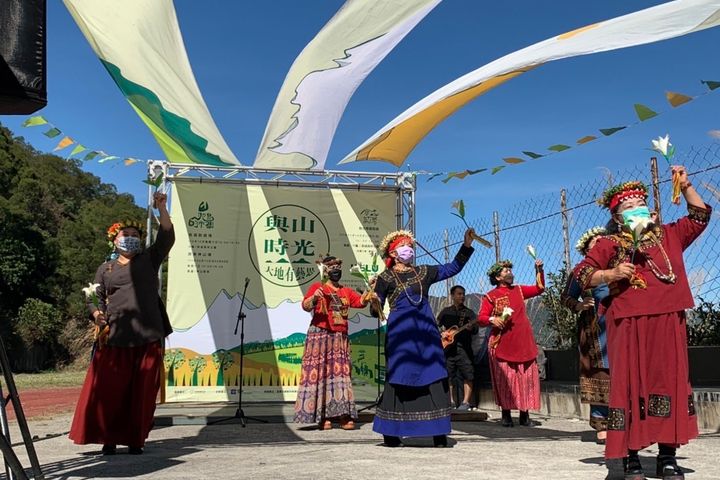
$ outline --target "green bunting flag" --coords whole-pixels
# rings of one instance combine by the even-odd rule
[[[100,152],[96,151],[91,151],[84,156],[83,160],[86,161],[90,161],[94,159],[100,155]]]
[[[720,81],[706,81],[704,80],[700,82],[704,84],[712,91],[718,88],[720,88]]]
[[[639,120],[642,122],[654,117],[658,115],[655,111],[644,105],[640,104],[634,104],[634,107]]]
[[[624,126],[621,126],[623,127],[617,127],[602,129],[598,130],[605,136],[609,136],[628,127]]]
[[[59,129],[58,129],[54,127],[51,128],[45,132],[43,132],[44,135],[49,138],[54,138],[58,136],[62,133]]]
[[[538,154],[534,152],[530,151],[523,151],[522,153],[532,159],[537,159],[542,157],[545,155]]]
[[[561,152],[563,151],[571,148],[570,146],[562,144],[557,144],[550,147],[548,147],[548,150],[557,152]]]
[[[73,156],[87,150],[87,148],[81,144],[77,144],[73,149],[70,154],[70,156]]]
[[[37,116],[30,117],[23,122],[22,125],[23,127],[27,127],[43,125],[48,123],[46,119],[42,116],[41,115],[37,115]]]
[[[494,175],[506,167],[505,165],[501,165],[501,166],[494,167],[491,171],[491,175]]]

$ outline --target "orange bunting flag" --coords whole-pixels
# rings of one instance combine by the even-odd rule
[[[579,145],[581,145],[597,139],[597,137],[592,135],[588,135],[578,139],[576,143]]]
[[[680,93],[667,91],[666,94],[667,101],[669,102],[672,107],[677,107],[693,100],[693,97],[688,96]]]
[[[131,158],[128,158],[124,159],[124,164],[125,166],[129,166],[140,161],[139,159]]]
[[[57,145],[53,150],[54,151],[62,150],[63,149],[73,144],[74,142],[69,136],[65,136]]]
[[[525,163],[525,160],[515,157],[507,157],[502,160],[509,164],[516,164]]]

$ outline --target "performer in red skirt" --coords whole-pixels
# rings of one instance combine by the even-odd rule
[[[536,285],[515,285],[512,264],[508,259],[494,265],[487,271],[491,284],[497,287],[483,297],[477,321],[483,326],[492,325],[489,343],[489,361],[495,401],[502,411],[502,425],[506,427],[514,426],[510,411],[516,409],[520,411],[519,423],[523,426],[531,426],[528,410],[538,410],[540,406],[540,397],[539,374],[537,363],[537,349],[531,325],[526,313],[525,300],[540,295],[544,290],[543,262],[536,259]]]
[[[657,474],[665,479],[685,478],[675,459],[676,448],[698,436],[698,427],[689,378],[685,310],[694,306],[683,260],[683,252],[705,229],[711,215],[711,208],[704,203],[689,181],[684,167],[672,167],[679,177],[681,190],[687,204],[688,215],[673,223],[662,225],[652,223],[642,230],[637,243],[625,225],[639,225],[638,219],[656,219],[657,215],[647,210],[647,188],[640,182],[628,182],[608,190],[601,200],[611,213],[616,232],[600,238],[584,260],[575,268],[574,274],[584,289],[606,283],[610,284],[611,302],[606,314],[610,371],[610,393],[607,442],[605,457],[610,458],[625,457],[625,479],[645,479],[637,452],[658,442]]]
[[[166,206],[166,194],[155,193],[155,204],[159,213],[160,227],[154,245],[142,251],[140,223],[120,222],[109,227],[108,237],[119,255],[98,268],[95,278],[97,302],[91,301],[88,306],[100,332],[75,412],[69,436],[76,444],[103,444],[102,454],[115,454],[117,445],[128,445],[130,454],[141,454],[146,440],[153,425],[156,397],[160,387],[160,375],[163,362],[163,339],[172,332],[167,314],[158,293],[158,271],[174,242],[174,230]]]

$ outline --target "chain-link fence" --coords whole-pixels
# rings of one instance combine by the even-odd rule
[[[494,244],[491,249],[476,245],[476,251],[469,263],[459,275],[446,282],[435,284],[431,290],[433,308],[439,308],[448,304],[449,290],[453,284],[464,285],[468,295],[467,305],[477,311],[481,294],[491,289],[486,270],[499,259],[513,260],[516,282],[525,284],[534,283],[534,262],[525,249],[531,243],[544,261],[546,274],[559,272],[567,264],[574,266],[581,258],[574,245],[585,231],[594,226],[603,226],[611,219],[608,212],[595,202],[611,182],[615,184],[631,180],[643,180],[650,188],[649,205],[660,211],[664,223],[672,222],[687,213],[684,201],[679,205],[671,204],[671,179],[661,179],[653,173],[652,162],[645,166],[638,166],[618,172],[606,172],[607,179],[599,179],[570,187],[553,194],[542,195],[493,213],[489,218],[480,218],[468,223],[481,235]],[[686,270],[694,297],[715,303],[720,302],[720,224],[713,220],[701,237],[692,244],[685,253]],[[672,163],[685,165],[691,181],[705,202],[712,205],[720,200],[720,144],[714,143],[701,147],[677,152]],[[447,240],[463,238],[464,227],[458,226],[450,229],[424,236],[418,239],[427,252],[418,250],[419,263],[446,262],[453,258],[461,242]],[[542,346],[551,346],[553,332],[547,331],[545,310],[539,301],[529,301],[528,310],[533,321],[537,340]],[[669,169],[661,157],[655,164],[665,178]]]

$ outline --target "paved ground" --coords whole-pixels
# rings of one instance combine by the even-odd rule
[[[98,456],[99,447],[73,445],[66,437],[71,418],[69,414],[30,421],[31,432],[38,437],[35,444],[46,478],[79,479],[99,478],[182,479],[412,479],[590,479],[621,478],[619,463],[606,465],[602,457],[602,447],[595,444],[593,435],[583,421],[539,418],[541,424],[531,428],[503,428],[497,422],[497,412],[489,412],[494,419],[484,422],[455,422],[449,450],[432,448],[429,441],[415,440],[409,446],[393,449],[380,446],[380,437],[372,432],[370,424],[363,424],[358,430],[349,432],[338,429],[323,431],[280,423],[263,424],[251,423],[245,429],[235,422],[212,425],[180,425],[156,428],[151,434],[143,456],[129,456],[122,451],[113,457]],[[720,433],[707,433],[681,451],[681,465],[687,468],[689,480],[714,479],[719,477]],[[640,453],[648,472],[654,471],[655,449]],[[12,438],[24,465],[28,465],[18,432],[12,431]]]

